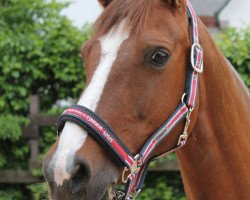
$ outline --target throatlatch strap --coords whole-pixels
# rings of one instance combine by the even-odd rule
[[[187,2],[187,9],[190,21],[192,33],[192,37],[191,58],[191,65],[188,70],[187,77],[187,82],[188,80],[186,93],[187,97],[186,100],[186,104],[190,107],[194,107],[196,99],[198,86],[199,75],[203,70],[203,50],[199,42],[198,22],[197,19],[195,12],[192,6],[188,0]]]

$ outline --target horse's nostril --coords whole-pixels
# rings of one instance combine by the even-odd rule
[[[73,171],[71,177],[71,178],[75,176],[79,170],[80,169],[80,165],[77,165]]]
[[[74,170],[70,180],[70,188],[72,193],[75,193],[87,186],[88,184],[91,180],[92,175],[91,172],[90,167],[87,163],[83,163],[76,166],[75,170]]]

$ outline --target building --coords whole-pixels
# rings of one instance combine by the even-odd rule
[[[250,1],[248,0],[190,0],[197,13],[201,19],[205,24],[212,32],[226,27],[232,26],[237,28],[241,28],[245,26],[250,25]]]
[[[222,28],[226,27],[231,26],[239,28],[250,25],[250,1],[248,0],[230,0],[226,5],[223,10],[219,13],[218,18],[220,23],[220,27]]]
[[[217,32],[222,28],[232,26],[239,28],[244,27],[242,26],[250,25],[250,0],[190,0],[195,9],[197,14],[199,15],[201,19],[209,29],[212,33]],[[101,8],[97,0],[91,0],[93,1],[85,0],[74,0],[71,5],[62,12],[64,14],[70,18],[76,26],[81,27],[87,22],[93,22],[98,16],[101,12]],[[68,0],[66,0],[58,0],[64,2]]]

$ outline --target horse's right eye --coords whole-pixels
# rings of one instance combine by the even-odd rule
[[[166,64],[169,59],[170,56],[168,52],[162,49],[157,49],[150,53],[147,59],[147,62],[152,65],[156,67],[162,67]]]
[[[164,65],[167,61],[169,57],[168,53],[165,53],[167,52],[160,50],[162,51],[158,51],[154,53],[151,59],[151,63],[155,65]]]

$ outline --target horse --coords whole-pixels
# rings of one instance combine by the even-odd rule
[[[232,66],[218,48],[201,20],[197,19],[198,26],[190,26],[190,18],[187,12],[188,0],[99,0],[100,4],[104,7],[104,11],[94,24],[93,37],[83,45],[81,52],[86,68],[86,87],[79,99],[78,106],[66,110],[62,116],[64,120],[63,125],[59,125],[59,134],[56,142],[50,149],[43,160],[43,171],[49,187],[49,195],[52,200],[81,200],[97,200],[120,199],[119,194],[113,189],[119,182],[126,182],[141,171],[140,155],[132,158],[128,155],[137,155],[155,131],[159,129],[173,113],[181,101],[182,109],[181,118],[166,137],[161,136],[169,131],[165,128],[160,137],[158,146],[148,152],[146,162],[168,151],[176,150],[187,199],[192,200],[219,200],[223,199],[232,200],[240,199],[245,200],[250,198],[250,96],[248,90]],[[185,93],[187,79],[190,69],[194,71],[193,82],[198,79],[195,106],[186,107],[187,97]],[[199,61],[200,68],[194,68],[190,67],[190,53],[200,55],[204,58]],[[199,45],[192,43],[192,30],[199,33]],[[115,151],[112,145],[114,141],[118,143],[119,151],[123,152],[122,156]],[[131,159],[131,163],[122,157],[124,155]],[[134,199],[130,196],[122,199]],[[175,146],[178,140],[178,151]],[[124,168],[124,163],[130,167]]]

